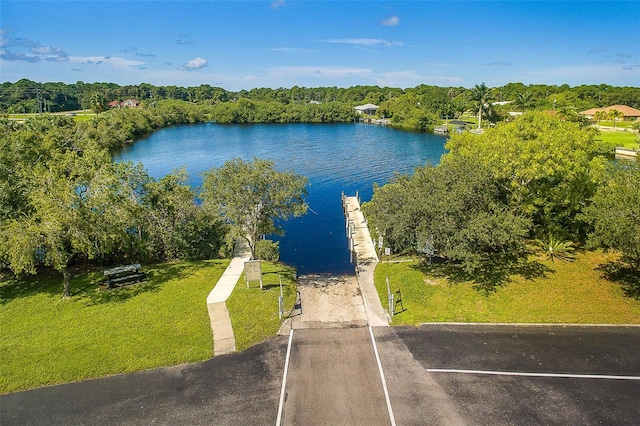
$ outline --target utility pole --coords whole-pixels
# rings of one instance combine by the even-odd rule
[[[38,113],[42,113],[42,107],[40,97],[40,89],[38,88],[36,88],[37,100],[37,106],[38,104],[37,111]]]

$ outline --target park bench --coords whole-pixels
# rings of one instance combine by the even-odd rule
[[[106,278],[106,283],[108,288],[113,288],[117,286],[132,284],[140,281],[145,278],[145,273],[143,272],[140,263],[129,265],[121,266],[105,270],[103,272]]]

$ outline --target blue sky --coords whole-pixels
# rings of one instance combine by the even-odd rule
[[[235,91],[257,87],[332,86],[374,85],[407,88],[421,84],[471,87],[484,81],[489,86],[500,86],[514,81],[529,84],[608,84],[620,86],[640,86],[640,1],[550,1],[316,1],[291,0],[257,1],[0,1],[0,82],[28,79],[41,82],[59,81],[72,84],[77,81],[189,86],[207,84]]]

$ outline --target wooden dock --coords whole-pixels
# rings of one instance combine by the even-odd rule
[[[375,287],[374,280],[374,274],[375,268],[379,261],[366,221],[360,207],[360,201],[356,192],[356,196],[346,196],[342,193],[342,204],[345,217],[345,229],[351,254],[367,314],[369,326],[388,326],[388,320]]]
[[[618,159],[628,159],[633,160],[637,158],[638,154],[639,153],[635,150],[630,148],[620,147],[616,147],[615,150],[615,158]]]

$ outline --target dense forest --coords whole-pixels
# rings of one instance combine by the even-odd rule
[[[459,118],[465,113],[477,113],[478,94],[477,88],[443,87],[423,85],[406,89],[372,86],[355,86],[347,88],[329,87],[309,88],[296,86],[289,88],[258,88],[234,92],[205,84],[196,87],[158,86],[147,84],[121,86],[113,83],[39,83],[24,79],[14,83],[6,82],[0,85],[0,113],[8,114],[70,111],[84,109],[92,109],[99,113],[109,109],[109,102],[131,99],[139,100],[143,107],[154,107],[159,101],[174,100],[210,107],[211,119],[222,123],[241,122],[343,122],[355,119],[353,107],[359,104],[372,103],[380,106],[377,115],[391,120],[392,125],[415,130],[428,130],[444,118]],[[487,88],[481,97],[488,107],[482,112],[488,123],[503,121],[509,111],[556,110],[567,118],[577,117],[577,112],[591,108],[622,104],[640,109],[640,87],[617,87],[604,84],[573,87],[566,85],[525,85],[521,83],[510,83],[501,87]]]

